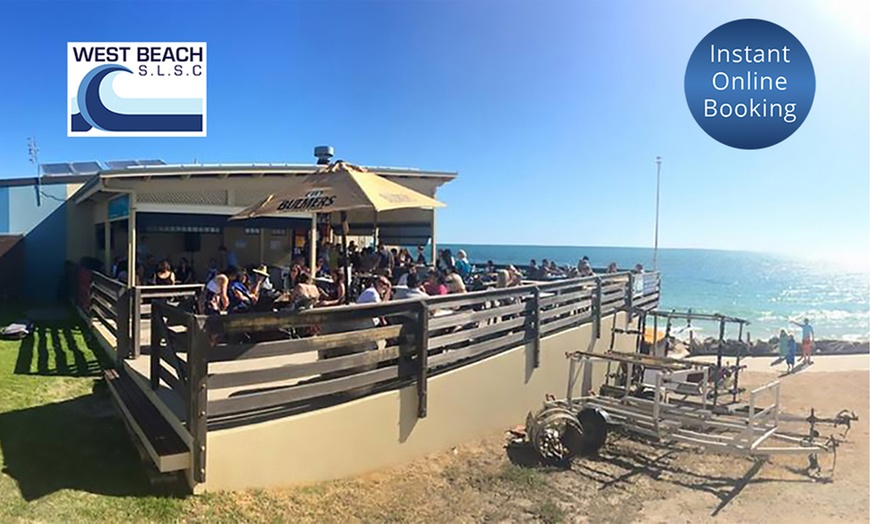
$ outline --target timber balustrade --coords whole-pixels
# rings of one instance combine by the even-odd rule
[[[280,410],[293,405],[315,409],[319,401],[349,399],[371,391],[416,382],[419,396],[418,411],[422,418],[426,413],[426,380],[430,376],[523,344],[532,344],[535,367],[539,363],[540,337],[582,325],[626,307],[634,297],[636,307],[654,307],[658,299],[658,274],[644,274],[644,295],[632,294],[636,276],[624,273],[511,288],[375,304],[318,308],[295,312],[256,313],[205,317],[191,315],[169,305],[160,303],[152,304],[151,345],[151,383],[156,389],[162,382],[190,403],[191,362],[203,363],[207,380],[199,386],[210,390],[205,411],[209,421],[224,420],[256,413]]]

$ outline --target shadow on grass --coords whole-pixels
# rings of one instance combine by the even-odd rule
[[[32,501],[65,489],[112,496],[180,496],[185,492],[177,482],[153,487],[147,477],[141,460],[109,396],[108,388],[102,379],[93,380],[92,393],[74,398],[0,413],[0,449],[2,453],[3,473],[15,480],[23,499]],[[111,362],[100,362],[102,351],[80,324],[73,321],[38,326],[35,334],[20,342],[14,374],[45,377],[45,383],[37,387],[51,388],[53,377],[78,377],[86,381],[98,377],[102,366],[111,366]],[[0,396],[4,390],[0,380]]]
[[[80,325],[70,323],[61,325],[38,325],[34,333],[21,341],[14,370],[15,374],[26,375],[80,377],[99,376],[102,367],[111,366],[111,362],[100,362],[99,357],[103,355],[102,351]],[[83,350],[80,340],[84,340],[88,353]],[[75,332],[82,333],[81,339],[76,339]]]

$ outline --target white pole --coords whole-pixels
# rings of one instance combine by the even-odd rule
[[[657,168],[656,191],[656,203],[655,226],[654,248],[653,259],[653,271],[657,271],[657,258],[658,244],[659,222],[660,189],[661,156],[657,156],[656,159]]]

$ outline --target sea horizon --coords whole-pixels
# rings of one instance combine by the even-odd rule
[[[693,310],[697,312],[718,313],[744,318],[750,321],[749,331],[753,340],[766,340],[777,335],[782,328],[794,333],[797,328],[789,322],[807,317],[814,326],[816,338],[864,342],[870,340],[870,273],[862,269],[846,268],[805,257],[755,251],[700,248],[659,248],[657,261],[662,280],[661,309]],[[455,254],[458,249],[464,249],[473,263],[482,264],[489,260],[504,264],[527,264],[532,258],[540,263],[542,259],[554,260],[558,265],[575,265],[581,256],[588,256],[593,267],[604,267],[615,260],[621,269],[629,269],[639,262],[647,269],[652,269],[653,247],[562,246],[485,244],[458,244],[443,242],[437,248],[448,248]],[[701,337],[716,335],[717,326],[693,322],[693,330]],[[727,333],[729,337],[736,338],[736,334]]]

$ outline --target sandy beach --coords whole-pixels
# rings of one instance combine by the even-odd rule
[[[814,372],[870,371],[870,353],[861,355],[829,355],[813,357],[813,365],[798,368],[797,373]],[[780,359],[773,357],[746,357],[741,359],[741,365],[747,365],[746,371],[765,373],[786,373],[786,363]],[[691,359],[703,362],[716,362],[716,356],[704,356],[700,357],[694,357]],[[736,362],[736,357],[723,357],[723,361],[727,364],[732,364]]]

